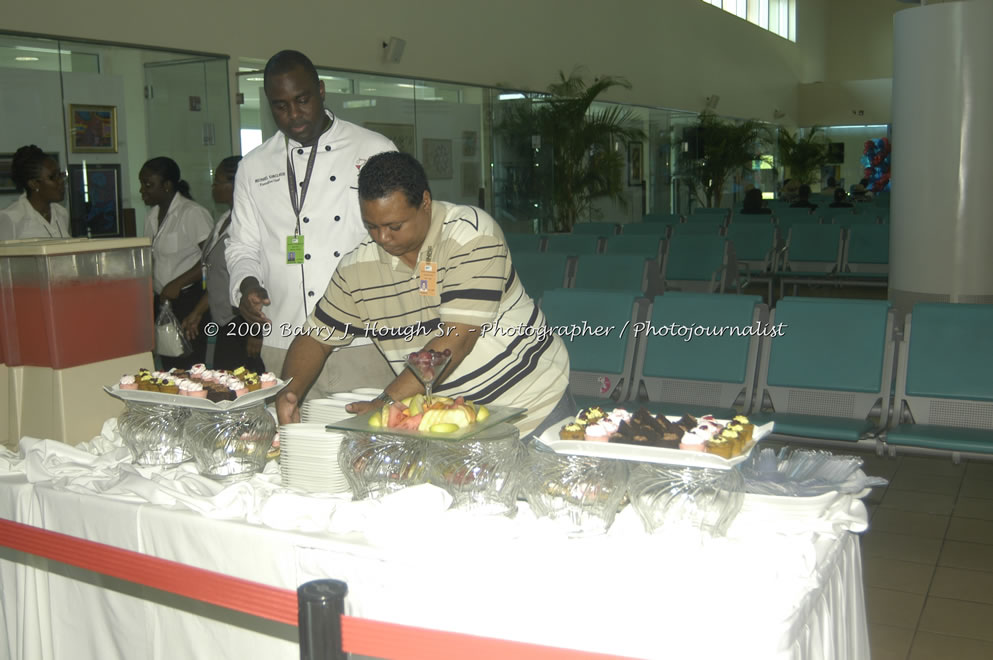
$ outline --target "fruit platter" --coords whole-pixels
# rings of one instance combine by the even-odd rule
[[[343,430],[427,438],[460,440],[473,436],[497,424],[514,418],[525,412],[523,408],[499,406],[478,406],[461,398],[435,396],[429,402],[424,394],[419,394],[351,418],[327,424],[328,429]]]

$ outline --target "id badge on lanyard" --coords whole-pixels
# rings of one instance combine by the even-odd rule
[[[419,293],[424,296],[437,296],[437,273],[438,269],[437,262],[431,260],[432,252],[432,248],[428,248],[425,261],[420,262],[418,276],[419,283],[418,288]]]
[[[317,153],[317,144],[313,145],[308,160],[304,179],[299,185],[299,193],[297,180],[290,153],[288,138],[286,138],[287,168],[287,177],[290,199],[296,219],[294,235],[287,236],[286,247],[286,264],[291,265],[299,265],[304,263],[304,237],[300,231],[300,216],[306,198]]]

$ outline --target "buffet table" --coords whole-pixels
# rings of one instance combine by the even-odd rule
[[[351,502],[349,496],[310,496],[283,489],[272,463],[263,475],[226,487],[197,475],[192,463],[169,469],[133,466],[111,419],[99,437],[79,448],[25,437],[20,454],[0,453],[0,517],[291,590],[308,580],[330,577],[348,582],[347,614],[410,625],[632,657],[835,659],[869,657],[858,538],[851,530],[865,529],[865,509],[858,500],[840,502],[828,517],[802,522],[741,515],[725,538],[708,539],[690,534],[646,534],[631,507],[624,508],[607,535],[573,540],[532,514],[524,503],[515,519],[446,511],[451,497],[431,485],[414,486],[379,501]],[[0,548],[0,649],[0,659],[111,658],[298,658],[297,630],[46,562]]]

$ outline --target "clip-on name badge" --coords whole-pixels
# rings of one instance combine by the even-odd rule
[[[304,263],[304,235],[287,236],[286,247],[286,263],[289,265],[298,265]]]
[[[419,274],[419,291],[420,295],[433,296],[437,295],[437,262],[426,261],[420,263]]]

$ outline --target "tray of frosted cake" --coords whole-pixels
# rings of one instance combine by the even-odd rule
[[[597,405],[580,411],[576,417],[563,420],[543,433],[538,440],[557,453],[673,465],[721,469],[728,469],[747,459],[754,445],[772,432],[773,423],[757,426],[741,415],[728,419],[719,419],[707,414],[698,418],[686,414],[681,417],[654,415],[643,407],[633,413],[621,408],[607,410]]]
[[[127,402],[168,405],[212,411],[224,411],[240,409],[264,403],[268,399],[274,396],[288,384],[271,373],[258,374],[241,367],[231,371],[206,369],[205,365],[199,364],[188,370],[172,369],[168,371],[155,371],[141,368],[136,374],[124,374],[117,383],[103,388],[108,394]]]

